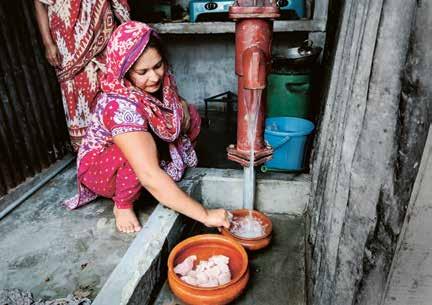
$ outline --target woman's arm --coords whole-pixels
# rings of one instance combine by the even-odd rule
[[[207,226],[212,227],[218,227],[220,226],[229,227],[229,223],[227,219],[227,212],[223,209],[208,210],[181,190],[172,179],[160,168],[155,141],[150,133],[146,132],[130,132],[113,137],[114,142],[121,150],[133,169],[142,185],[160,202],[166,206],[178,212],[201,222]]]
[[[46,6],[38,0],[34,0],[37,21],[40,32],[42,37],[43,43],[45,47],[46,57],[49,62],[52,66],[60,66],[61,62],[60,54],[57,47],[52,38],[49,26],[48,14]]]

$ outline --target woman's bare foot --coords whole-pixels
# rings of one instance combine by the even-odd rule
[[[132,208],[128,209],[118,209],[115,205],[113,211],[116,220],[116,224],[117,228],[120,232],[128,233],[132,233],[137,232],[141,230],[141,226],[137,218],[135,213]]]

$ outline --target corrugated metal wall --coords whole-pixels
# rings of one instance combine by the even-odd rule
[[[6,0],[0,2],[0,95],[1,99],[0,110],[0,197],[29,177],[33,176],[62,157],[70,150],[68,137],[59,87],[53,70],[45,59],[43,46],[39,34],[35,17],[33,0]]]

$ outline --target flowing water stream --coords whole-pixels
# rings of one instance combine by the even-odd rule
[[[251,103],[246,103],[246,107],[248,115],[248,128],[247,133],[248,143],[250,147],[250,162],[248,167],[244,167],[243,206],[243,208],[250,210],[249,215],[239,222],[240,224],[237,235],[244,237],[258,237],[262,235],[264,231],[262,225],[255,219],[253,217],[251,212],[254,208],[256,187],[254,162],[255,154],[254,148],[255,144],[258,117],[261,101],[262,90],[251,90],[246,92],[250,95]]]
[[[251,99],[251,103],[246,103],[246,107],[248,115],[248,126],[247,135],[248,143],[250,147],[250,162],[248,167],[244,167],[244,176],[243,199],[243,208],[253,210],[254,206],[256,186],[255,179],[255,174],[254,161],[255,153],[254,149],[258,116],[259,109],[260,109],[262,90],[251,90],[244,92],[250,94]]]

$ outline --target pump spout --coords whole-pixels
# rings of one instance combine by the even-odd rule
[[[243,84],[245,89],[258,90],[264,90],[266,86],[266,74],[267,65],[266,61],[265,54],[262,50],[256,47],[250,47],[245,50],[243,54],[243,61],[242,59],[244,78]]]

